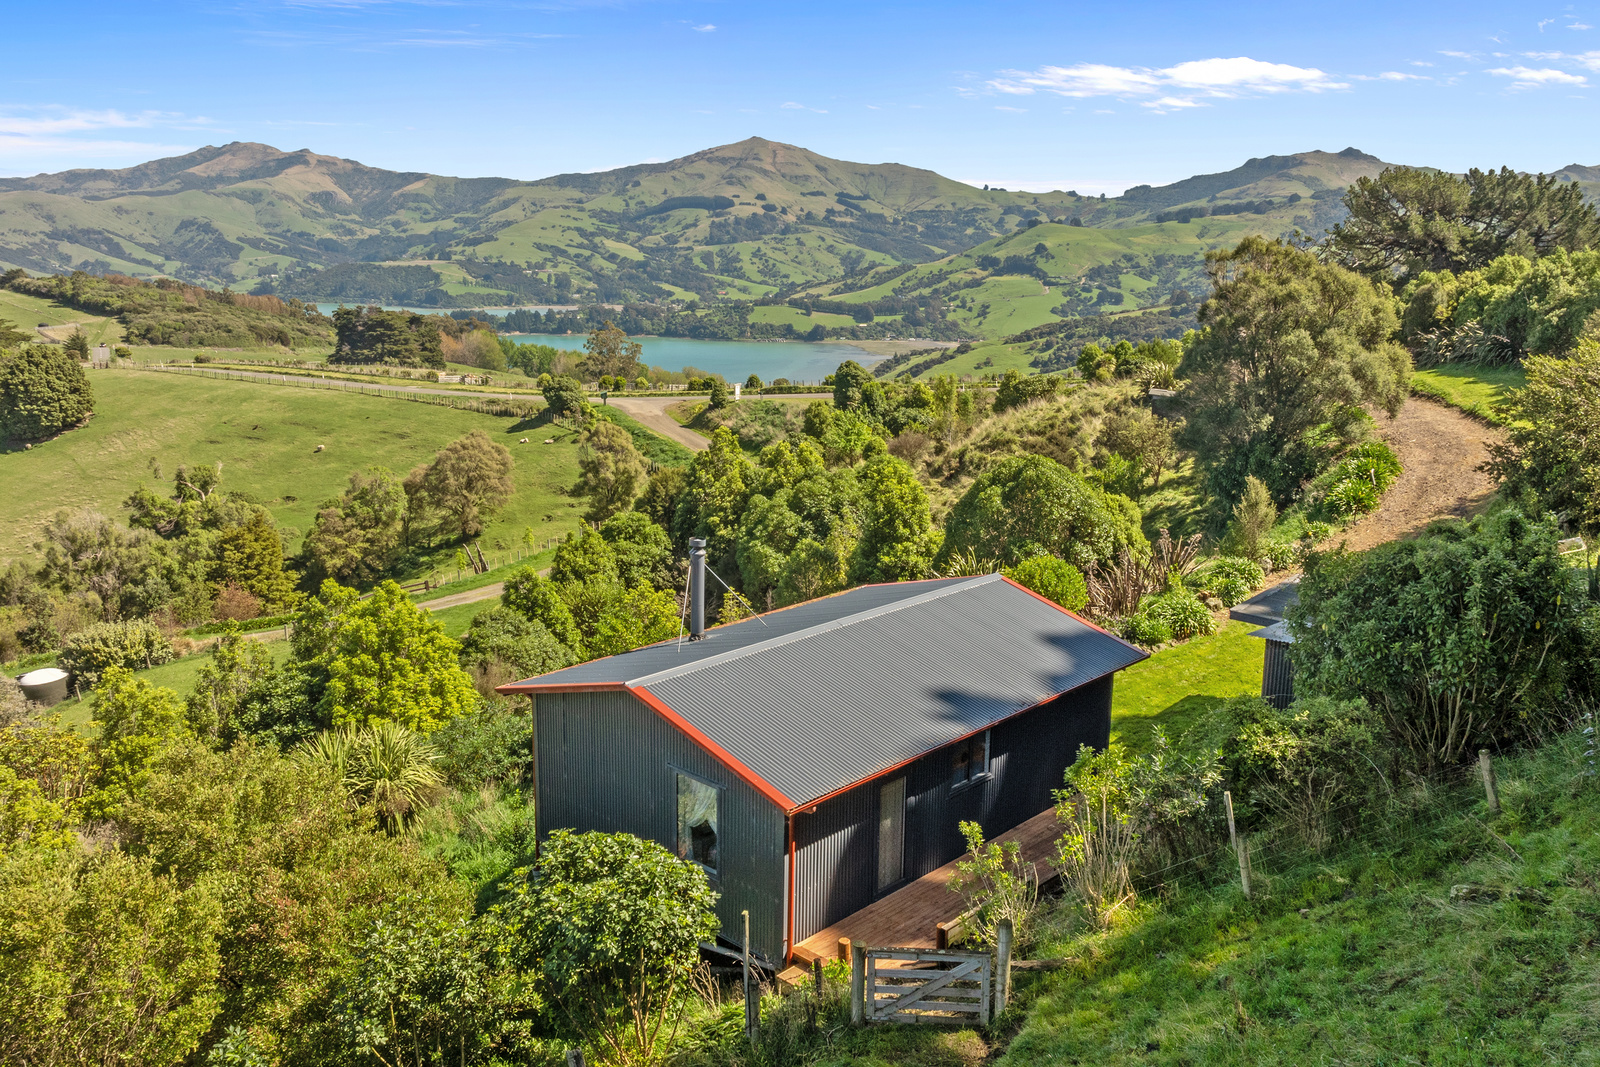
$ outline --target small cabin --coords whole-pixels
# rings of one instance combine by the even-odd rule
[[[541,841],[554,830],[625,832],[656,841],[704,869],[720,895],[718,911],[724,941],[738,944],[742,910],[750,912],[751,950],[770,966],[783,966],[800,942],[963,855],[960,821],[977,821],[991,838],[1046,811],[1080,745],[1103,748],[1109,741],[1113,677],[1148,654],[998,574],[866,586],[713,629],[703,628],[703,545],[692,546],[689,637],[578,665],[500,688],[532,698],[535,812]]]
[[[1294,640],[1285,620],[1288,608],[1298,602],[1300,577],[1296,576],[1262,591],[1229,609],[1230,619],[1261,627],[1249,636],[1262,639],[1265,643],[1261,697],[1279,710],[1285,708],[1293,701],[1293,672],[1289,650]]]

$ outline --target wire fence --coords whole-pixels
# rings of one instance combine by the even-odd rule
[[[226,369],[180,365],[142,365],[139,370],[221,380],[233,380],[405,400],[506,418],[530,419],[545,409],[542,400],[516,397],[508,392],[504,397],[490,394],[462,395],[443,390],[430,391],[417,386],[391,385],[259,371],[231,371]]]

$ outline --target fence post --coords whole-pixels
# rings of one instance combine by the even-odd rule
[[[1244,894],[1248,899],[1251,895],[1250,874],[1247,855],[1247,846],[1241,836],[1236,833],[1233,805],[1230,791],[1224,791],[1224,797],[1230,841],[1235,851],[1239,866],[1241,881]]]
[[[865,1022],[865,998],[864,991],[865,969],[865,948],[852,945],[851,952],[851,973],[850,988],[852,1025],[859,1026]]]
[[[748,1042],[755,1044],[759,1023],[759,1004],[752,999],[752,975],[749,951],[750,938],[749,931],[750,918],[748,909],[741,912],[743,921],[742,968],[745,1022],[745,1031]]]
[[[1486,794],[1489,811],[1496,813],[1500,812],[1500,805],[1498,799],[1494,772],[1489,751],[1485,749],[1480,749],[1478,755],[1478,763]]]
[[[1014,932],[1013,920],[1004,917],[997,923],[997,950],[995,980],[996,1015],[1006,1010],[1009,996],[1012,947]]]

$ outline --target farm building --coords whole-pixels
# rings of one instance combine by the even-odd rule
[[[691,560],[691,640],[663,643],[504,686],[500,693],[529,695],[534,705],[535,808],[541,840],[554,830],[626,832],[657,841],[705,869],[718,892],[723,936],[737,944],[743,909],[750,912],[752,950],[775,967],[789,960],[801,943],[957,859],[965,850],[957,823],[973,819],[993,838],[1051,809],[1052,793],[1080,746],[1108,743],[1113,675],[1147,654],[997,574],[867,586],[713,629],[703,630],[703,550],[697,545]]]
[[[1293,701],[1293,672],[1289,652],[1293,639],[1285,620],[1287,609],[1298,602],[1300,580],[1298,576],[1260,592],[1230,609],[1229,618],[1263,628],[1250,635],[1262,639],[1266,644],[1261,695],[1268,703],[1278,708],[1285,708]]]

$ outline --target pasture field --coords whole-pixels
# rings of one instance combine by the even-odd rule
[[[93,346],[102,343],[113,345],[120,344],[123,336],[121,326],[115,318],[96,315],[66,307],[47,299],[0,289],[0,320],[7,320],[39,341],[36,326],[42,323],[52,326],[60,326],[72,323],[78,323]],[[51,331],[63,340],[69,331]]]
[[[821,312],[814,312],[808,316],[803,309],[781,305],[779,306],[758,306],[751,309],[750,322],[755,323],[790,324],[798,331],[805,332],[817,325],[839,328],[847,328],[856,324],[850,316]]]
[[[96,414],[85,425],[30,450],[7,453],[0,465],[0,560],[27,554],[42,525],[57,511],[90,508],[115,516],[122,501],[141,484],[167,484],[177,466],[222,463],[224,488],[244,492],[271,510],[278,525],[296,530],[292,545],[309,529],[319,504],[340,492],[352,471],[378,465],[403,474],[458,437],[479,428],[512,450],[517,491],[507,506],[489,520],[480,542],[487,551],[518,544],[525,527],[533,527],[536,538],[560,537],[579,526],[580,501],[564,493],[578,479],[574,432],[430,404],[348,393],[289,388],[256,383],[110,370],[91,372]],[[443,552],[438,565],[447,565],[451,550]]]

